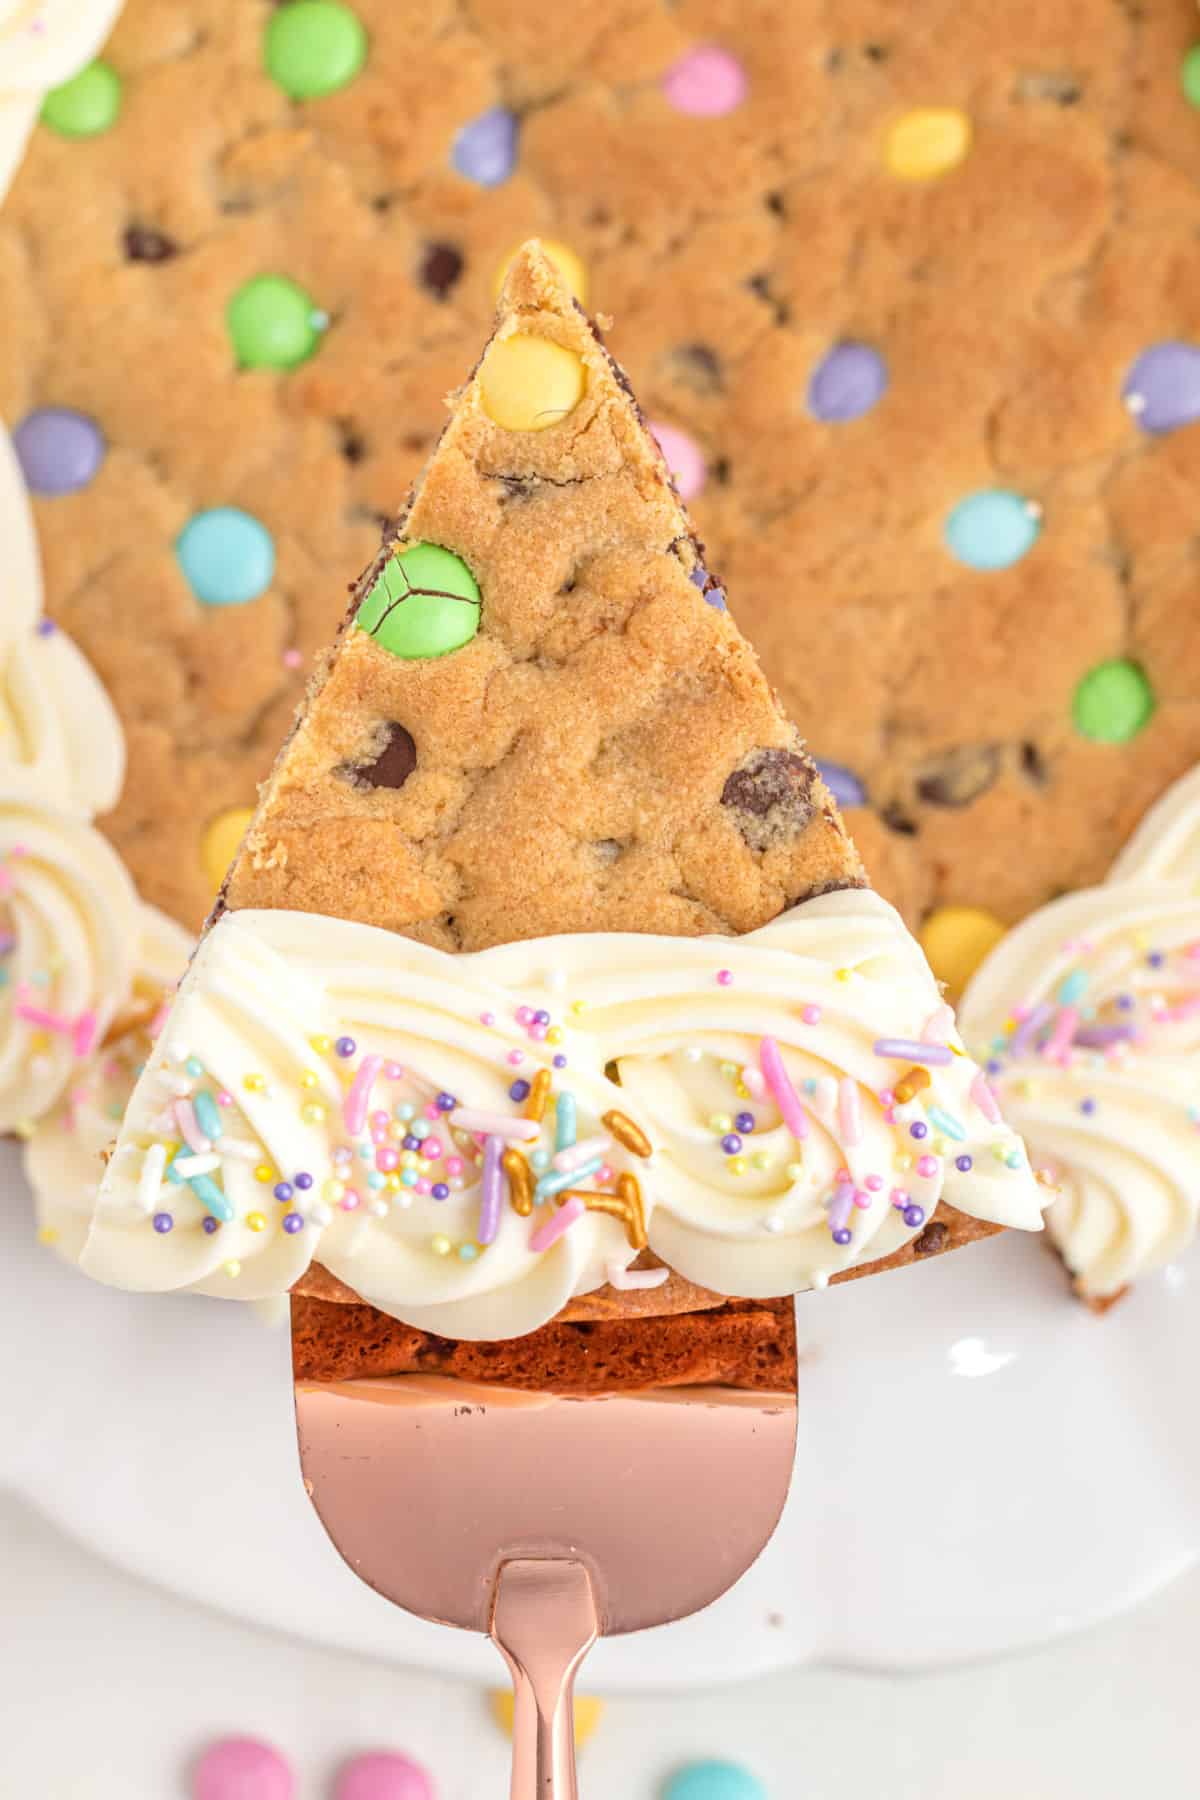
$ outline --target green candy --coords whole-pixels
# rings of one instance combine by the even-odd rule
[[[1113,659],[1098,665],[1086,674],[1076,688],[1072,708],[1075,727],[1085,737],[1103,743],[1123,743],[1133,738],[1146,724],[1154,712],[1156,703],[1149,681],[1140,666],[1126,659]]]
[[[45,125],[63,137],[77,139],[95,136],[109,129],[115,122],[120,112],[122,93],[122,82],[113,68],[99,60],[93,60],[71,79],[48,92],[43,101],[40,117]]]
[[[433,659],[458,649],[476,635],[479,627],[481,603],[480,589],[466,564],[456,555],[436,545],[422,542],[408,547],[390,558],[358,610],[357,624],[392,654],[405,659]]]
[[[367,35],[358,17],[338,0],[290,0],[273,14],[267,27],[264,42],[264,59],[268,74],[291,99],[302,100],[325,96],[348,84],[361,71],[367,52]]]
[[[226,320],[236,359],[240,366],[291,369],[306,361],[316,349],[327,321],[310,295],[291,279],[278,275],[261,275],[241,285],[227,305]]]
[[[1180,69],[1180,77],[1183,94],[1190,105],[1200,109],[1200,44],[1192,46],[1184,55]]]

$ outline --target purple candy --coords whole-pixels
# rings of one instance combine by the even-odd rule
[[[1148,348],[1136,359],[1126,378],[1122,394],[1126,406],[1143,430],[1151,434],[1162,434],[1200,419],[1200,347],[1179,341],[1168,340]]]
[[[434,1800],[435,1791],[431,1779],[422,1766],[406,1756],[385,1752],[375,1752],[356,1757],[340,1770],[334,1789],[334,1800]]]
[[[12,441],[27,485],[32,493],[47,496],[60,496],[85,488],[96,474],[105,455],[105,441],[96,423],[84,414],[67,408],[50,407],[36,410],[26,415],[13,432]]]
[[[816,418],[829,423],[849,422],[866,414],[878,403],[887,387],[886,367],[879,353],[866,344],[844,341],[834,346],[819,363],[811,376],[808,391],[808,406]]]
[[[856,806],[866,804],[867,798],[865,787],[860,780],[850,769],[836,763],[816,759],[816,768],[839,806]]]
[[[458,132],[451,150],[451,163],[458,173],[484,187],[501,185],[511,174],[516,161],[518,122],[514,114],[501,106],[482,113]]]

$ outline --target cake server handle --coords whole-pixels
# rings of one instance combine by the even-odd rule
[[[514,1690],[514,1711],[510,1800],[577,1800],[572,1692],[577,1669],[598,1635],[598,1621],[590,1577],[584,1565],[575,1560],[512,1559],[501,1566],[496,1582],[490,1633],[510,1669]]]

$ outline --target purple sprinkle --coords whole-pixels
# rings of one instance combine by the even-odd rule
[[[88,416],[68,408],[48,407],[30,412],[13,430],[12,443],[30,492],[45,496],[60,496],[80,490],[93,480],[105,456],[105,441],[95,422]]]
[[[1148,953],[1146,959],[1148,966],[1157,969],[1162,967],[1166,963],[1166,958],[1163,952],[1155,950]]]
[[[911,1228],[917,1228],[925,1222],[925,1213],[923,1208],[914,1203],[905,1207],[902,1215],[906,1224]]]
[[[946,1045],[902,1038],[879,1038],[873,1046],[875,1056],[888,1060],[910,1061],[920,1065],[931,1067],[950,1065],[954,1059],[954,1052]]]
[[[833,762],[816,759],[816,766],[822,779],[830,790],[836,802],[843,807],[864,805],[867,801],[866,789],[858,776],[844,766]]]
[[[347,1058],[351,1057],[355,1054],[357,1047],[356,1042],[352,1037],[342,1036],[337,1039],[334,1047],[338,1057]]]
[[[1090,1025],[1076,1030],[1074,1041],[1077,1045],[1087,1048],[1103,1048],[1114,1043],[1131,1039],[1135,1035],[1133,1028],[1127,1025]]]
[[[530,1082],[518,1077],[511,1085],[509,1091],[510,1098],[516,1102],[524,1101],[530,1093]]]
[[[958,1170],[963,1173],[969,1172],[973,1166],[973,1160],[971,1156],[965,1153],[955,1158],[955,1165]]]
[[[1097,1104],[1094,1098],[1087,1097],[1079,1102],[1079,1111],[1085,1115],[1089,1116],[1095,1113]]]
[[[1150,434],[1163,434],[1200,419],[1200,347],[1175,340],[1167,340],[1150,347],[1137,358],[1129,372],[1122,391],[1124,402],[1142,430]]]
[[[753,1132],[755,1125],[755,1117],[752,1113],[743,1111],[736,1116],[735,1125],[738,1132],[745,1134]]]
[[[434,1200],[441,1201],[445,1201],[449,1196],[450,1190],[447,1184],[442,1182],[434,1183],[431,1189],[431,1195]]]
[[[39,636],[46,637],[53,635],[57,629],[55,622],[49,618],[43,617],[37,622],[36,631]]]
[[[301,1191],[305,1191],[311,1188],[313,1184],[313,1177],[308,1173],[303,1171],[296,1174],[294,1178],[294,1186]]]
[[[295,1212],[288,1212],[282,1220],[282,1228],[291,1235],[303,1228],[304,1221],[302,1215]]]
[[[1136,1003],[1134,996],[1127,994],[1117,996],[1115,1004],[1121,1011],[1129,1011],[1134,1010]]]
[[[928,1134],[928,1126],[922,1121],[914,1121],[910,1126],[910,1134],[914,1139],[923,1140]]]
[[[422,1140],[409,1133],[405,1135],[402,1141],[402,1148],[406,1151],[414,1152],[419,1151]]]
[[[510,177],[516,161],[518,130],[518,119],[507,108],[497,107],[483,112],[459,131],[451,148],[451,164],[458,173],[484,187],[498,186]]]
[[[840,1227],[832,1231],[832,1238],[834,1242],[840,1246],[845,1246],[850,1244],[852,1240],[852,1232],[846,1227]]]
[[[1012,1038],[1010,1048],[1012,1054],[1019,1055],[1051,1017],[1054,1010],[1050,1002],[1041,1002],[1033,1008],[1019,1025]]]
[[[553,1066],[558,1069],[567,1068],[568,1060],[564,1054],[558,1053],[553,1058]]]
[[[172,1230],[174,1223],[173,1215],[163,1210],[154,1215],[153,1222],[154,1229],[157,1233],[164,1234]]]
[[[273,1190],[274,1196],[280,1203],[285,1203],[291,1200],[293,1196],[293,1189],[291,1184],[281,1181],[275,1185]]]
[[[446,1112],[453,1110],[457,1104],[456,1097],[446,1091],[438,1093],[435,1103],[439,1111]]]
[[[846,423],[863,416],[877,404],[886,390],[888,382],[886,365],[877,351],[863,343],[848,341],[834,345],[813,371],[807,395],[809,409],[821,422]]]
[[[533,1016],[533,1022],[537,1025],[547,1026],[550,1024],[551,1016],[549,1012],[543,1009],[538,1009]]]
[[[989,1076],[996,1077],[1003,1073],[1004,1066],[1002,1062],[995,1058],[991,1058],[986,1065],[986,1072]]]
[[[721,1147],[726,1154],[732,1156],[740,1152],[743,1146],[741,1137],[733,1132],[724,1136],[721,1140]]]
[[[206,1234],[212,1235],[219,1227],[219,1221],[214,1217],[210,1215],[206,1215],[202,1222],[202,1227]]]

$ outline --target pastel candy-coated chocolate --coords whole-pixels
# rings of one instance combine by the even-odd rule
[[[122,83],[116,71],[104,61],[93,60],[69,80],[48,92],[44,98],[40,115],[43,124],[63,138],[80,139],[98,135],[114,125],[121,111]],[[0,69],[0,86],[4,80]]]
[[[1155,698],[1147,676],[1139,665],[1127,659],[1116,658],[1097,665],[1083,677],[1075,692],[1072,711],[1075,728],[1085,737],[1101,742],[1114,744],[1127,742],[1147,724],[1155,709]]]
[[[266,274],[251,278],[236,291],[227,305],[226,322],[236,359],[240,367],[288,369],[296,367],[312,355],[319,344],[325,321],[311,296],[297,283],[282,275]]]
[[[971,124],[967,115],[958,109],[942,107],[925,107],[911,110],[895,121],[887,134],[884,145],[884,163],[890,173],[903,180],[924,181],[935,179],[952,171],[967,156],[971,140]]]
[[[431,1777],[422,1765],[399,1753],[373,1752],[356,1757],[341,1769],[334,1787],[333,1800],[435,1800],[435,1790]]]
[[[292,1800],[295,1791],[291,1768],[285,1758],[269,1744],[252,1738],[228,1738],[215,1743],[204,1752],[192,1773],[191,1800]]]
[[[1031,549],[1040,532],[1040,513],[1021,495],[1002,489],[984,489],[967,497],[954,508],[946,522],[945,537],[947,546],[958,559],[974,569],[994,571],[1010,567]]]
[[[582,1748],[593,1735],[599,1724],[605,1709],[605,1703],[597,1697],[576,1695],[573,1700],[573,1709],[575,1741],[578,1748]],[[498,1725],[511,1737],[514,1715],[514,1699],[511,1690],[493,1690],[489,1697],[492,1711]]]
[[[176,539],[176,552],[181,568],[196,598],[206,604],[218,606],[246,603],[260,595],[270,584],[275,570],[275,547],[270,533],[260,521],[238,508],[220,507],[194,514]]]
[[[33,494],[55,497],[78,491],[88,485],[97,473],[105,454],[105,440],[95,421],[83,413],[64,407],[45,407],[28,413],[13,432],[12,442],[27,486]]]
[[[919,941],[935,977],[945,984],[952,1001],[960,998],[976,969],[1006,934],[1007,928],[995,915],[981,907],[965,905],[948,905],[936,909],[925,919],[918,934]]]
[[[478,633],[481,609],[479,588],[466,562],[440,546],[418,542],[391,557],[358,610],[357,624],[392,654],[405,659],[424,659],[444,655],[461,647]]]
[[[707,477],[707,465],[703,452],[693,438],[681,428],[662,421],[649,421],[649,428],[660,447],[682,497],[685,501],[695,498],[704,487]]]
[[[507,108],[497,107],[486,111],[464,126],[455,137],[451,152],[451,164],[460,175],[485,187],[498,186],[509,178],[517,161],[518,120]]]
[[[221,885],[253,815],[253,807],[239,806],[223,810],[208,822],[201,837],[200,853],[207,880],[214,891]]]
[[[883,359],[875,349],[863,343],[847,341],[833,346],[813,371],[808,389],[808,407],[815,417],[829,423],[849,422],[861,417],[877,404],[887,387],[887,371]]]
[[[766,1788],[758,1777],[741,1765],[719,1760],[704,1760],[688,1765],[671,1777],[663,1790],[663,1800],[767,1800]]]
[[[867,802],[867,795],[863,783],[851,769],[837,763],[815,759],[819,773],[840,807],[864,806]]]
[[[1153,435],[1163,434],[1200,420],[1200,346],[1176,340],[1167,340],[1150,347],[1139,355],[1129,372],[1123,387],[1123,398],[1126,406],[1142,430]]]
[[[325,96],[345,86],[360,72],[367,55],[366,31],[356,14],[338,0],[290,0],[271,14],[264,39],[264,61],[270,77],[293,99],[302,100]]]
[[[571,247],[557,239],[541,238],[541,247],[548,259],[559,270],[573,296],[583,305],[587,305],[588,289],[587,269],[581,259]],[[509,268],[520,246],[514,246],[498,265],[493,280],[493,297],[498,298]]]
[[[538,432],[559,423],[572,412],[582,396],[587,382],[580,356],[546,338],[520,333],[492,342],[479,371],[479,391],[484,410],[495,423],[511,431]]]
[[[663,76],[661,86],[666,100],[677,111],[697,117],[718,117],[733,111],[746,97],[748,83],[744,68],[732,54],[716,45],[701,45],[686,53]]]

